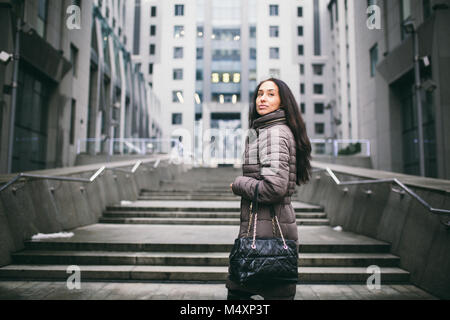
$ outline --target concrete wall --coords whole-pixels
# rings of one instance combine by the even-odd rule
[[[371,169],[373,168],[372,163],[371,157],[363,156],[340,156],[336,157],[323,155],[313,155],[312,159],[315,161],[323,163],[337,164],[355,167],[359,167]]]
[[[15,183],[0,193],[0,266],[11,263],[11,253],[24,249],[23,242],[38,233],[54,233],[73,229],[78,227],[97,223],[106,206],[120,203],[121,200],[136,200],[141,189],[152,189],[159,188],[161,180],[173,180],[184,170],[182,166],[171,165],[163,160],[157,168],[153,168],[153,163],[147,160],[134,174],[118,171],[106,170],[92,183],[71,182],[51,180],[37,180]],[[78,178],[90,178],[100,165],[86,166],[40,171],[35,174],[67,176]],[[135,163],[134,161],[109,163],[107,168],[118,168],[129,171]],[[0,181],[4,183],[6,179],[3,175]]]
[[[411,276],[411,282],[421,288],[441,298],[450,299],[450,229],[440,223],[440,217],[431,213],[414,198],[407,194],[403,196],[391,190],[391,183],[355,185],[346,186],[349,192],[343,193],[344,186],[338,186],[326,172],[322,171],[313,173],[310,183],[298,188],[298,199],[324,207],[332,226],[342,225],[343,230],[368,236],[391,244],[391,253],[400,257],[400,267],[410,272]],[[450,209],[450,181],[409,176],[367,169],[361,169],[321,163],[315,163],[314,168],[331,168],[340,181],[352,181],[374,179],[396,178],[421,197],[434,208]],[[373,192],[368,196],[364,191],[369,189]],[[449,214],[443,221],[450,220]],[[401,188],[395,184],[394,188]]]

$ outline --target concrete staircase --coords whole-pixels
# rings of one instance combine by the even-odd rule
[[[153,199],[165,199],[151,201],[141,200],[138,207],[136,204],[126,205],[119,205],[107,207],[99,223],[151,224],[209,225],[239,225],[240,221],[240,205],[239,201],[173,201],[169,204],[166,199],[170,199],[170,192],[158,192],[163,196]],[[294,203],[298,225],[328,225],[329,221],[321,208],[298,203]],[[185,194],[184,199],[192,199],[192,195],[200,195],[206,199],[210,197],[208,192],[204,192],[200,194]],[[139,199],[145,199],[149,196],[143,196]],[[213,192],[211,198],[217,195]]]
[[[0,269],[0,279],[19,279],[60,280],[65,281],[68,277],[67,266],[76,265],[80,267],[82,280],[99,281],[192,281],[225,282],[228,271],[228,256],[238,231],[239,217],[239,199],[233,196],[228,188],[231,169],[198,169],[179,181],[168,181],[158,190],[142,190],[139,200],[107,207],[99,224],[76,229],[74,238],[27,241],[24,250],[13,255],[13,264]],[[293,202],[299,227],[299,283],[365,283],[371,274],[367,273],[367,267],[374,265],[380,267],[382,284],[393,283],[408,283],[410,274],[399,267],[399,258],[389,253],[390,244],[348,232],[337,232],[330,227],[324,208],[299,202]],[[196,183],[186,183],[187,179]],[[207,179],[208,175],[216,180]]]

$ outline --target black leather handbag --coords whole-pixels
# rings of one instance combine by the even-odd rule
[[[253,200],[250,207],[250,216],[248,229],[246,237],[236,239],[229,257],[229,273],[230,279],[240,284],[265,283],[289,284],[298,282],[298,253],[296,241],[284,239],[274,208],[271,206],[272,223],[277,225],[282,238],[275,238],[275,231],[273,238],[256,238],[256,234],[258,207],[258,183],[256,186]],[[250,229],[252,222],[252,216],[254,216],[253,229],[253,237],[249,237]]]

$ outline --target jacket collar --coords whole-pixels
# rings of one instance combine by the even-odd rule
[[[283,109],[279,109],[275,111],[266,115],[260,117],[256,119],[253,123],[253,129],[258,129],[264,127],[270,126],[274,124],[286,123],[286,119],[285,112]]]

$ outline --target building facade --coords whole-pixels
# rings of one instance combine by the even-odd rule
[[[160,103],[149,88],[138,68],[132,64],[126,36],[126,1],[78,0],[66,0],[10,1],[2,0],[0,4],[1,25],[0,50],[10,54],[19,47],[16,102],[13,104],[14,60],[0,65],[0,83],[3,89],[0,93],[1,113],[0,172],[16,172],[75,165],[77,154],[86,153],[93,155],[131,152],[122,141],[111,140],[135,137],[148,138],[162,134],[159,125],[152,123],[151,114],[156,113]],[[16,39],[16,27],[20,17],[19,43]],[[14,124],[13,137],[9,134],[12,122]],[[9,147],[12,141],[12,155]]]
[[[253,92],[259,82],[272,76],[283,79],[291,88],[303,113],[310,138],[323,138],[331,136],[329,117],[325,111],[329,100],[327,96],[329,89],[326,74],[328,57],[327,38],[323,33],[328,27],[327,2],[320,0],[309,1],[293,0],[288,1],[272,0],[186,1],[134,0],[135,17],[129,29],[133,38],[133,60],[146,70],[146,79],[160,99],[164,114],[162,118],[165,139],[177,139],[182,136],[185,150],[190,150],[190,155],[200,163],[212,158],[220,162],[234,162],[239,159],[242,152],[242,139],[248,126],[248,111]]]
[[[344,23],[348,25],[348,35],[339,42],[341,47],[349,41],[350,99],[344,99],[345,91],[342,87],[345,68],[341,64],[341,90],[336,92],[338,109],[342,114],[342,122],[339,128],[345,137],[347,125],[345,113],[345,104],[348,100],[348,110],[356,113],[347,119],[356,117],[357,131],[359,137],[370,141],[373,168],[383,170],[416,175],[420,175],[417,102],[415,84],[413,35],[404,27],[406,21],[412,21],[417,32],[420,69],[420,92],[422,108],[422,118],[425,176],[446,179],[450,177],[450,158],[449,145],[450,133],[448,125],[450,119],[448,75],[450,74],[449,58],[450,34],[450,0],[405,0],[391,1],[373,0],[369,1],[335,0],[329,2],[330,19],[336,22],[335,26],[342,34]],[[353,95],[354,88],[358,94]]]

